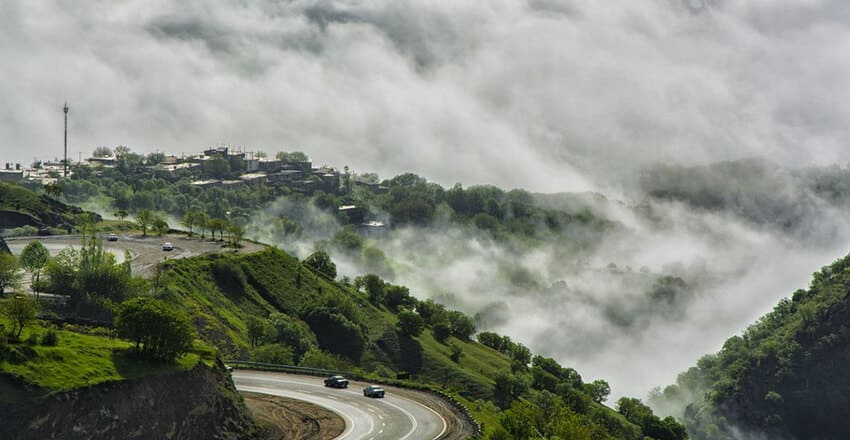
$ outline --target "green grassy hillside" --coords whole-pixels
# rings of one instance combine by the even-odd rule
[[[487,334],[487,343],[472,340],[472,321],[459,312],[448,310],[430,301],[417,301],[404,287],[391,285],[377,278],[360,277],[353,285],[330,280],[281,250],[271,248],[251,255],[215,254],[163,262],[157,283],[157,296],[189,312],[201,338],[219,348],[224,357],[345,371],[376,379],[394,380],[400,375],[409,376],[408,384],[443,390],[460,398],[484,424],[487,438],[521,438],[536,433],[547,437],[601,439],[684,439],[684,429],[671,419],[660,420],[637,400],[626,402],[619,413],[601,404],[609,393],[606,382],[585,383],[574,369],[560,367],[554,360],[531,355],[527,348],[495,334]]]
[[[15,184],[0,183],[0,228],[14,228],[27,225],[40,229],[44,229],[49,227],[62,228],[75,225],[78,221],[77,217],[85,211],[75,206],[68,205],[47,196]],[[95,214],[91,214],[96,219],[100,218]]]
[[[106,382],[125,380],[153,374],[190,370],[201,360],[212,364],[216,355],[215,350],[199,342],[193,351],[170,363],[154,363],[141,360],[129,354],[133,345],[128,341],[111,338],[103,334],[85,334],[93,330],[80,327],[58,328],[45,324],[35,324],[24,329],[19,342],[0,341],[0,403],[11,403]],[[56,333],[57,341],[55,345],[44,345],[44,338],[49,330]],[[6,318],[0,318],[0,328],[10,329],[12,325]]]
[[[310,350],[324,351],[328,356],[322,361],[319,355],[303,357],[308,362],[319,362],[315,366],[338,367],[363,373],[394,377],[398,371],[410,372],[421,382],[443,383],[448,378],[455,389],[467,390],[480,397],[491,395],[497,371],[510,368],[510,359],[505,355],[476,343],[451,337],[444,343],[436,342],[428,329],[416,338],[406,338],[397,334],[395,327],[397,316],[385,308],[372,305],[367,295],[346,284],[334,282],[316,274],[293,257],[277,249],[269,249],[263,252],[247,255],[220,254],[170,261],[164,264],[160,282],[161,298],[185,308],[193,318],[201,338],[219,347],[225,357],[248,358],[251,351],[248,329],[249,316],[265,318],[274,313],[284,313],[313,333],[306,336]],[[365,346],[360,358],[353,359],[323,343],[318,330],[306,323],[318,309],[327,309],[344,317],[355,325],[365,337]],[[449,343],[465,350],[458,363],[451,360],[451,349]],[[271,342],[275,337],[264,334],[262,342]],[[403,351],[410,356],[400,356]]]

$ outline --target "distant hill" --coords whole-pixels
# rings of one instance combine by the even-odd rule
[[[701,358],[697,365],[679,376],[677,383],[656,394],[651,401],[658,408],[676,409],[694,439],[766,438],[789,439],[850,439],[850,384],[850,298],[850,254],[814,274],[809,290],[799,290],[777,304],[773,311],[762,317],[741,335],[728,339],[719,353]]]
[[[47,234],[48,228],[69,229],[77,223],[77,216],[86,212],[78,207],[65,204],[48,196],[14,184],[0,183],[0,229],[9,229],[29,226],[37,228],[41,234]],[[100,216],[90,213],[96,221],[100,220]]]

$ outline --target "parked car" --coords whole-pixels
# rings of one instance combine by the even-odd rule
[[[363,392],[364,396],[368,397],[383,398],[385,393],[385,391],[382,387],[374,385],[369,385],[371,386],[366,387]]]
[[[109,233],[106,239],[111,242],[118,241],[118,237],[117,234],[113,233]]]
[[[174,248],[173,244],[169,242],[165,242],[162,246],[162,250],[165,251],[172,251]]]
[[[342,376],[338,375],[333,375],[335,376],[331,376],[324,380],[325,387],[343,388],[347,388],[349,384],[348,380]]]

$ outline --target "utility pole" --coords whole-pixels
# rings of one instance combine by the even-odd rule
[[[68,141],[67,143],[68,135],[68,114],[69,108],[66,101],[63,108],[64,114],[64,162],[63,160],[64,170],[63,177],[68,177],[68,166],[67,149]]]

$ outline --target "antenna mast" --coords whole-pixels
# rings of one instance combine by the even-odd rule
[[[68,177],[68,164],[67,151],[68,141],[67,143],[68,137],[68,116],[69,108],[66,101],[63,108],[64,114],[64,159],[63,163],[64,169],[63,177]]]

